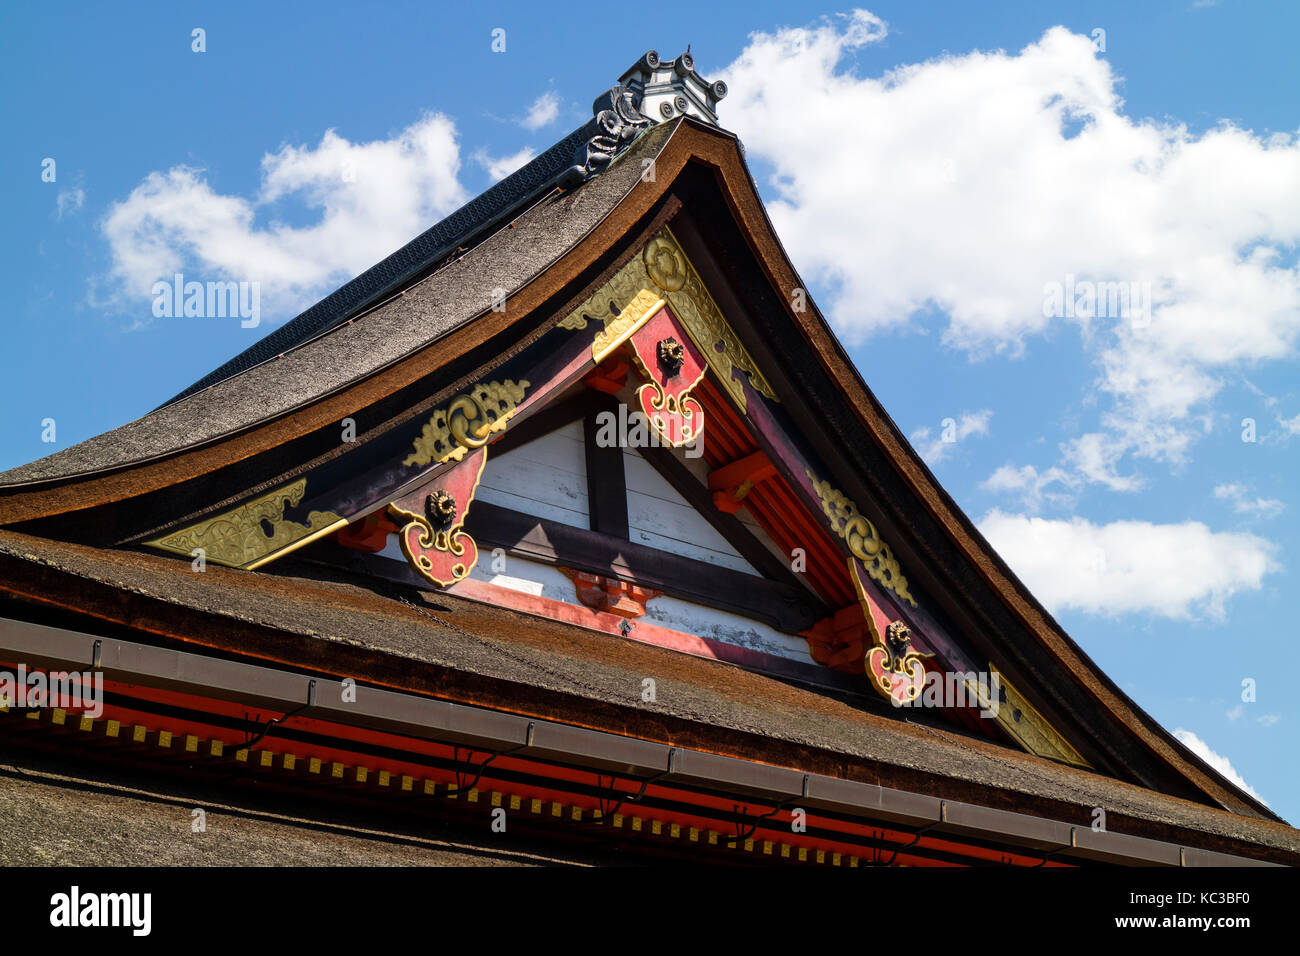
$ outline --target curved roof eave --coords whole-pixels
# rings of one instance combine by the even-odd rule
[[[919,503],[929,509],[988,585],[1049,652],[1097,701],[1098,705],[1122,721],[1139,740],[1170,767],[1230,813],[1245,807],[1261,818],[1286,823],[1266,804],[1227,781],[1219,772],[1189,750],[1114,683],[1060,625],[1004,561],[934,475],[869,387],[810,295],[802,312],[787,309],[788,315],[801,327],[821,358],[824,372],[846,396],[858,419],[904,477]],[[741,148],[737,159],[749,197],[731,195],[733,211],[755,244],[755,253],[776,289],[806,289],[761,200]]]
[[[648,129],[604,171],[577,188],[526,208],[513,221],[501,219],[497,229],[469,250],[408,287],[393,292],[388,300],[358,320],[343,320],[299,345],[168,403],[134,421],[26,465],[0,473],[0,489],[90,477],[104,472],[141,465],[215,443],[272,419],[282,417],[375,374],[491,310],[494,289],[504,289],[509,300],[583,240],[617,207],[640,180],[640,160],[659,153],[680,120]]]

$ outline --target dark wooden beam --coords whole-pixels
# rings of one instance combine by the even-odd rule
[[[767,579],[652,548],[595,531],[584,530],[478,500],[470,510],[465,527],[484,551],[500,546],[512,554],[541,563],[572,568],[628,580],[678,598],[758,619],[785,633],[799,633],[830,612],[800,585]]]
[[[623,539],[629,538],[629,522],[623,450],[616,444],[603,448],[597,440],[599,430],[597,418],[602,411],[617,414],[618,402],[611,396],[596,392],[591,395],[599,400],[588,410],[584,419],[584,438],[587,474],[589,517],[592,530]]]

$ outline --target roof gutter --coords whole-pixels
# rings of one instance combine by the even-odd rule
[[[283,713],[293,711],[326,721],[434,741],[499,751],[621,775],[726,791],[773,803],[793,803],[916,829],[1002,843],[1061,858],[1140,866],[1279,866],[1264,861],[1006,811],[731,757],[359,684],[353,701],[343,702],[343,695],[324,692],[338,682],[304,674],[0,617],[0,659],[55,670],[97,670],[110,680],[234,701]]]

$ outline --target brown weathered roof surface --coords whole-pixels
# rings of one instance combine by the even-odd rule
[[[0,473],[0,486],[63,478],[124,466],[203,444],[290,411],[372,373],[425,346],[492,307],[495,289],[503,289],[508,297],[544,271],[618,206],[643,173],[642,160],[655,156],[681,121],[674,121],[648,130],[602,173],[572,191],[545,199],[457,259],[380,307],[349,324],[342,325],[279,358],[257,366],[147,414],[137,420],[25,465]]]
[[[1060,819],[1091,823],[1093,807],[1105,808],[1112,829],[1124,833],[1126,819],[1162,833],[1200,833],[1207,848],[1241,853],[1239,841],[1276,851],[1271,858],[1300,863],[1300,832],[1280,822],[1251,818],[1172,797],[879,710],[874,698],[839,698],[736,667],[441,593],[427,594],[422,608],[348,580],[319,580],[324,569],[300,564],[273,574],[209,567],[194,574],[188,561],[134,552],[105,552],[0,530],[0,589],[16,594],[60,595],[60,602],[105,620],[304,667],[314,667],[459,700],[733,755],[1023,811],[1022,799]],[[656,701],[641,701],[642,679],[656,680]]]
[[[0,866],[164,865],[245,866],[489,866],[550,865],[573,862],[561,856],[539,853],[503,836],[478,837],[462,828],[395,824],[374,814],[364,815],[314,802],[288,806],[284,799],[268,799],[229,790],[218,793],[169,776],[125,772],[80,763],[74,767],[45,755],[10,751],[0,763]],[[204,832],[192,831],[193,809],[205,810]]]

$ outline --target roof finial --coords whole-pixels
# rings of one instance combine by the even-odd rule
[[[681,115],[687,115],[717,126],[716,105],[727,94],[727,86],[721,81],[711,83],[696,73],[693,54],[689,42],[686,51],[674,60],[662,61],[655,51],[649,51],[619,79],[622,87],[632,92],[641,112],[656,122],[663,122]]]
[[[689,44],[687,50],[675,60],[661,61],[656,51],[649,50],[620,78],[619,85],[606,91],[593,104],[593,134],[576,147],[573,166],[558,179],[561,186],[571,188],[602,171],[648,127],[685,116],[717,126],[716,105],[727,93],[726,84],[720,81],[710,83],[695,72]]]

